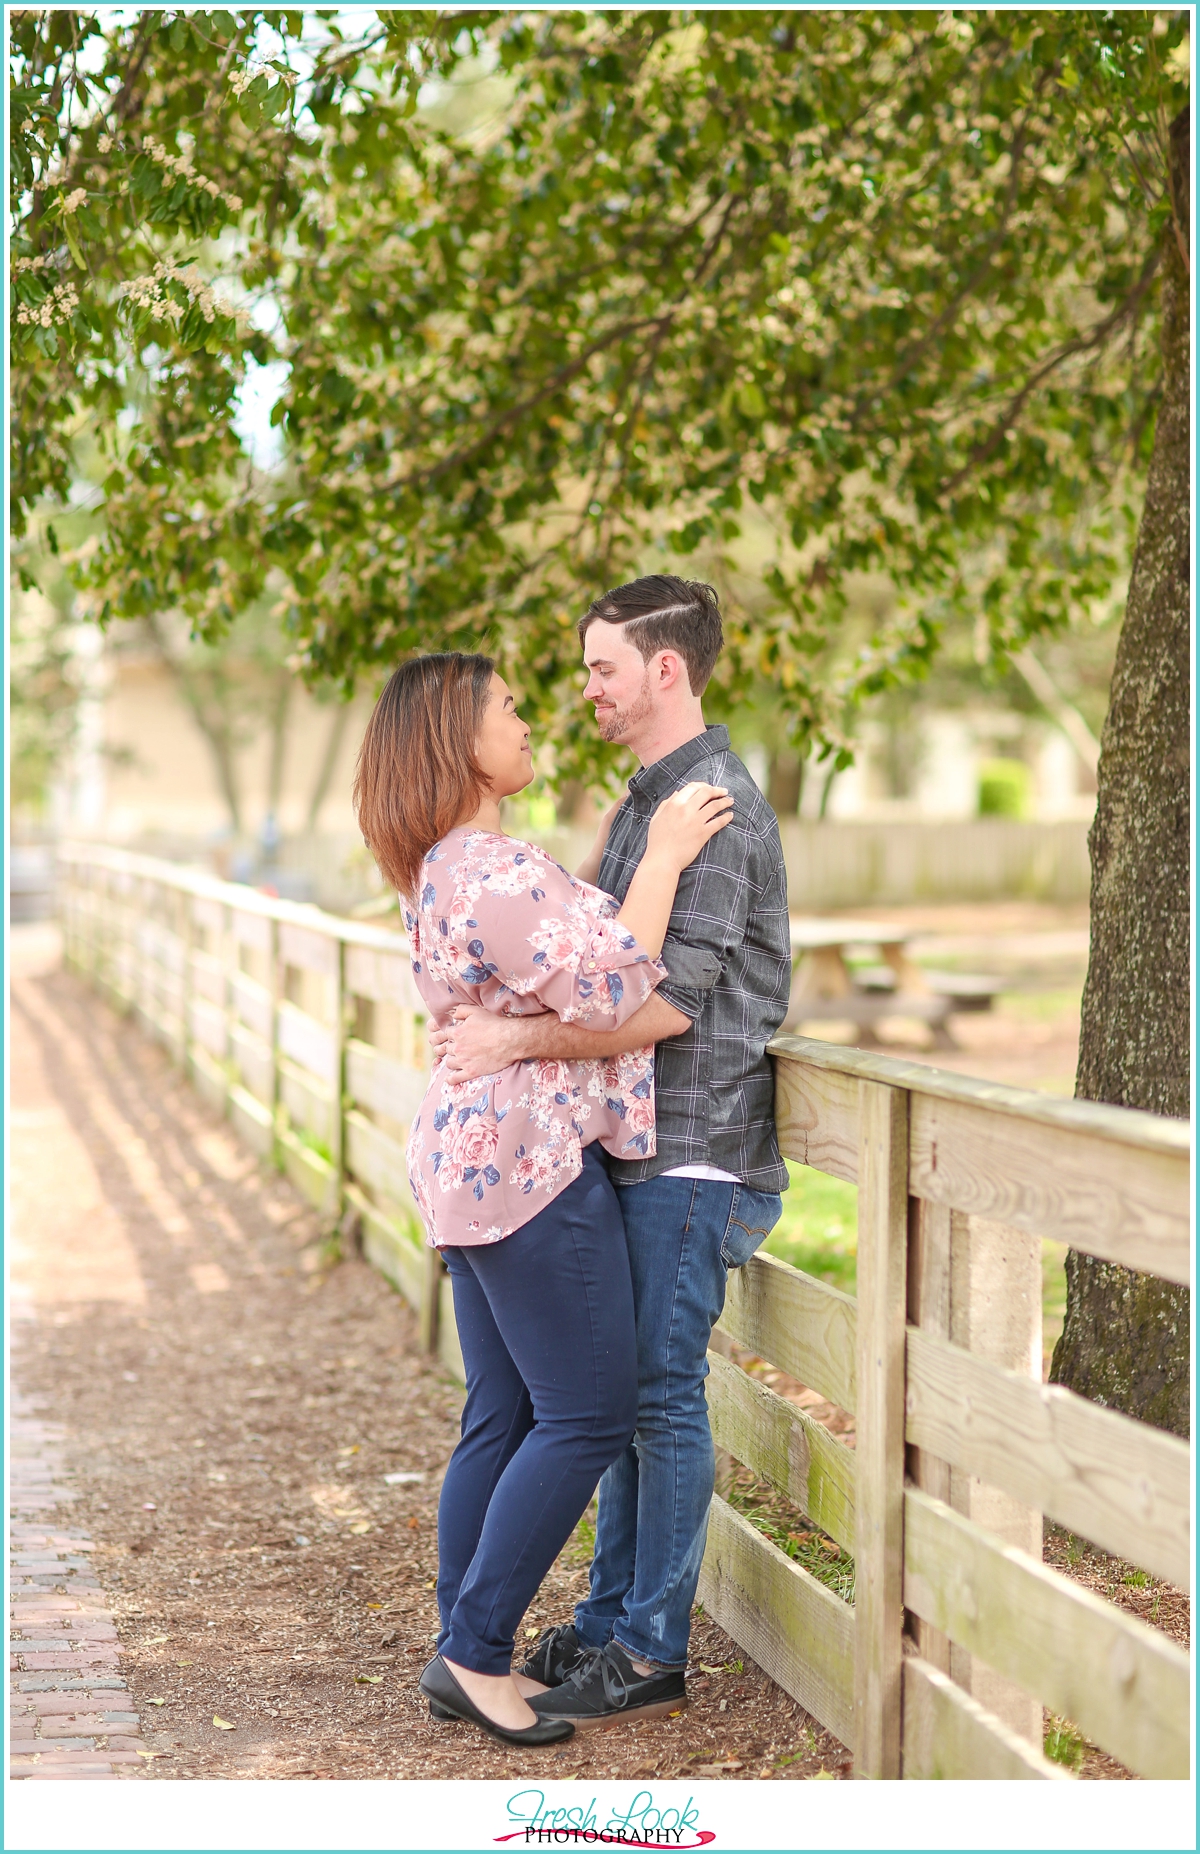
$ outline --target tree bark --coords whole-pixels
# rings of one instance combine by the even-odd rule
[[[1179,1117],[1189,1113],[1189,692],[1190,400],[1188,262],[1172,223],[1164,233],[1162,276],[1162,397],[1099,763],[1097,812],[1089,840],[1092,865],[1091,950],[1083,1001],[1077,1096]],[[1189,1290],[1072,1251],[1067,1258],[1067,1309],[1064,1330],[1053,1357],[1050,1377],[1087,1397],[1179,1434],[1188,1435]],[[1171,166],[1179,223],[1187,226],[1190,162],[1187,112],[1170,126]]]

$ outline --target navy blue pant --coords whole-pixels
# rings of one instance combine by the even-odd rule
[[[580,1518],[603,1473],[632,1441],[637,1414],[637,1350],[629,1258],[620,1208],[596,1146],[584,1149],[582,1174],[526,1224],[499,1243],[443,1250],[452,1279],[455,1315],[468,1387],[459,1442],[447,1468],[439,1503],[438,1651],[455,1663],[483,1674],[502,1675],[510,1669],[516,1628],[546,1574]]]

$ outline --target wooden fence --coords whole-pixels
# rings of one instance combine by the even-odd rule
[[[1182,1284],[1190,1280],[1188,1127],[1140,1113],[1026,1093],[870,1053],[784,1036],[774,1045],[780,1142],[787,1156],[859,1186],[857,1300],[767,1255],[731,1275],[721,1331],[730,1340],[855,1417],[854,1448],[718,1350],[710,1355],[709,1401],[715,1440],[855,1556],[855,1604],[844,1603],[719,1497],[714,1499],[700,1595],[708,1611],[762,1667],[850,1749],[860,1777],[1064,1779],[1040,1749],[1043,1705],[1144,1778],[1185,1778],[1189,1772],[1189,1657],[1163,1634],[1041,1563],[1042,1514],[1157,1577],[1190,1587],[1190,1450],[1181,1440],[1041,1383],[1039,1241],[1043,1235]],[[366,1254],[418,1310],[423,1342],[462,1378],[447,1276],[423,1240],[409,1197],[402,1143],[425,1077],[424,1016],[401,937],[128,853],[80,845],[63,851],[61,895],[67,959],[156,1036],[260,1154],[277,1162],[332,1225],[352,1213]]]

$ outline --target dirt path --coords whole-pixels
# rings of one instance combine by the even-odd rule
[[[472,1778],[687,1775],[790,1779],[847,1774],[846,1753],[706,1619],[697,1624],[689,1708],[676,1720],[582,1736],[552,1755],[515,1754],[462,1726],[432,1725],[414,1687],[435,1635],[436,1493],[456,1432],[461,1396],[456,1384],[418,1354],[412,1316],[384,1281],[355,1257],[330,1266],[313,1216],[285,1181],[260,1167],[147,1038],[58,965],[57,936],[43,927],[13,933],[12,1088],[14,1383],[57,1426],[74,1489],[71,1530],[95,1542],[90,1557],[117,1632],[130,1712],[139,1716],[149,1778]],[[587,1552],[581,1539],[567,1548],[526,1620],[529,1631],[565,1616],[585,1581]]]

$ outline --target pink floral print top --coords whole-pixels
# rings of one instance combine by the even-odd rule
[[[405,909],[415,982],[435,1022],[445,1023],[457,1002],[471,1003],[505,1016],[555,1011],[562,1021],[604,1030],[618,1027],[642,1005],[666,973],[621,926],[613,898],[571,876],[545,852],[528,843],[477,829],[457,828],[432,847],[422,867],[417,907]],[[438,1064],[410,1131],[407,1154],[410,1184],[435,1246],[470,1246],[500,1241],[521,1227],[582,1172],[582,1147],[596,1140],[622,1159],[654,1155],[653,1047],[601,1061],[526,1060],[475,1082],[450,1082]]]

